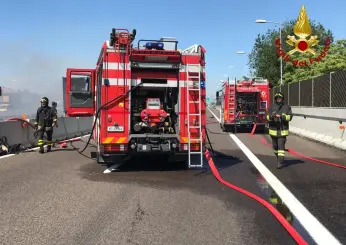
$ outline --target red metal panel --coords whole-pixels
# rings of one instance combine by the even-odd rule
[[[120,70],[111,69],[107,69],[103,68],[102,75],[103,78],[124,78],[124,74],[126,78],[131,78],[131,71],[129,70],[124,70],[126,71],[120,69]]]
[[[66,72],[66,85],[64,93],[66,93],[66,99],[65,104],[66,102],[67,115],[73,117],[91,116],[95,114],[95,100],[93,103],[92,107],[85,108],[72,107],[70,99],[71,87],[71,76],[74,75],[90,75],[91,81],[91,91],[94,98],[95,92],[95,79],[96,74],[95,69],[73,68],[68,68]]]
[[[123,97],[124,94],[128,92],[131,81],[131,71],[127,70],[123,71],[124,67],[128,68],[129,56],[122,53],[112,51],[107,53],[104,57],[103,61],[105,65],[103,69],[102,76],[103,78],[114,79],[119,79],[119,81],[127,79],[127,86],[121,85],[115,85],[113,84],[108,86],[102,85],[102,104],[106,103],[111,100],[118,97],[120,98],[109,105],[106,109],[101,112],[102,122],[100,136],[100,142],[104,141],[109,137],[128,137],[129,127],[129,116],[130,112],[129,103],[129,96],[127,95]],[[120,132],[108,132],[107,129],[108,126],[114,126],[114,122],[119,126],[124,126],[124,131]],[[107,67],[107,63],[109,63],[109,68],[112,64],[112,68],[116,67],[118,66],[114,66],[114,62],[120,62],[119,69],[121,70],[113,69],[104,69]]]

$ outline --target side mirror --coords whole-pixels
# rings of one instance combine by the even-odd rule
[[[0,96],[2,96],[2,89],[0,85]]]
[[[220,98],[219,97],[219,91],[217,91],[216,94],[216,99]]]
[[[269,87],[271,90],[274,86],[272,83],[269,83]]]

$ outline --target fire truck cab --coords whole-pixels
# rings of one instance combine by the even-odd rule
[[[97,149],[96,156],[97,162],[118,162],[133,155],[146,154],[167,154],[173,159],[186,161],[189,168],[202,167],[205,144],[206,107],[205,86],[205,49],[200,45],[194,45],[184,50],[178,50],[178,41],[173,38],[162,38],[158,40],[139,40],[137,46],[132,45],[136,35],[136,29],[131,33],[125,29],[117,29],[113,28],[109,40],[104,42],[95,69],[67,69],[66,76],[63,81],[65,93],[65,112],[68,117],[94,116],[93,139]]]
[[[269,80],[261,78],[254,78],[247,80],[241,80],[230,82],[229,80],[224,82],[223,85],[222,90],[216,93],[217,100],[221,101],[221,118],[220,127],[225,131],[229,130],[235,132],[239,129],[246,128],[251,129],[255,123],[257,124],[256,131],[261,132],[265,131],[265,114],[267,109],[270,105]]]

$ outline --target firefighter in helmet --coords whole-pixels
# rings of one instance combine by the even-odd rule
[[[292,111],[290,106],[284,103],[284,96],[281,92],[277,92],[274,97],[275,102],[268,110],[266,117],[266,119],[269,125],[269,134],[272,140],[273,149],[278,161],[278,169],[282,168],[284,163],[285,150],[286,138],[289,134],[289,123],[292,119],[293,115],[292,116]]]
[[[47,136],[47,152],[51,152],[52,143],[53,127],[56,125],[57,119],[56,111],[49,106],[49,101],[47,97],[43,97],[40,102],[41,102],[41,106],[38,108],[36,116],[35,125],[35,129],[37,130],[39,139],[38,141],[38,145],[40,148],[39,153],[44,153],[44,147],[43,149],[44,142],[43,137],[45,132]]]

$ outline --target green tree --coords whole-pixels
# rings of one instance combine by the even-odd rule
[[[296,82],[325,74],[333,71],[342,70],[346,70],[346,38],[341,40],[337,40],[333,45],[332,43],[327,54],[320,62],[313,62],[310,66],[304,67],[294,67],[291,62],[286,64],[286,69],[284,75],[284,80],[287,82]],[[307,55],[300,55],[299,59],[304,59],[304,58],[308,59]],[[319,53],[323,52],[323,47],[319,47],[318,52]]]
[[[279,37],[279,29],[270,29],[263,35],[258,34],[252,51],[249,55],[249,63],[250,71],[252,76],[268,78],[273,85],[277,85],[280,80],[280,58],[277,54],[277,50],[275,42]],[[313,48],[320,50],[323,48],[328,36],[333,43],[334,39],[333,34],[330,30],[326,30],[322,24],[309,20],[313,34],[318,36],[319,44]],[[282,43],[285,53],[293,48],[286,43],[287,35],[293,35],[293,28],[297,20],[283,22],[282,33]],[[291,82],[292,77],[290,74],[301,71],[306,71],[312,68],[310,67],[295,67],[289,62],[283,61],[284,82]],[[300,59],[303,57],[309,57],[305,54],[296,53],[292,55],[292,59]]]

